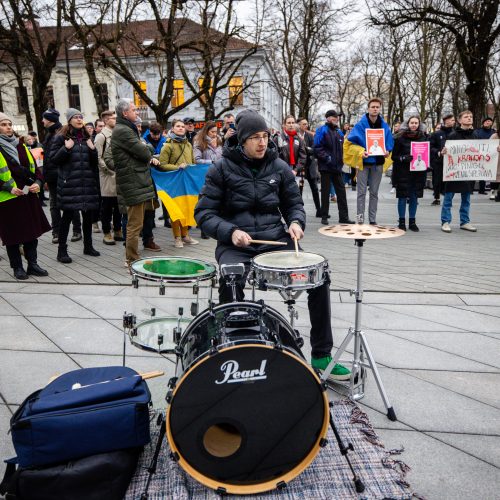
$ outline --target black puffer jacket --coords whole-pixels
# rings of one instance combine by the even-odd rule
[[[393,164],[392,183],[396,190],[396,198],[408,198],[411,190],[416,192],[417,197],[422,199],[427,175],[427,171],[410,171],[411,160],[409,158],[411,154],[411,142],[421,142],[426,141],[426,137],[422,132],[416,137],[411,137],[407,131],[397,135],[392,153]]]
[[[51,156],[52,146],[58,130],[62,127],[61,123],[57,122],[47,129],[47,130],[43,145],[44,153],[43,170],[44,180],[47,182],[53,182],[57,181],[58,171],[58,166],[52,163]]]
[[[98,157],[97,151],[88,147],[85,137],[81,142],[72,136],[75,144],[69,151],[65,146],[65,136],[57,134],[54,139],[51,150],[51,160],[58,168],[57,200],[58,208],[62,210],[80,210],[84,211],[95,210],[99,209]]]
[[[473,192],[474,182],[468,181],[449,181],[443,183],[444,189],[444,193],[469,193]],[[458,128],[447,137],[447,140],[465,140],[478,139],[477,132],[473,129],[468,129]]]
[[[216,253],[217,258],[226,247],[233,247],[231,237],[235,229],[246,231],[253,239],[277,240],[289,237],[281,219],[283,218],[288,225],[295,220],[305,229],[305,213],[301,196],[293,174],[287,164],[279,158],[276,145],[270,142],[264,159],[258,163],[246,158],[237,144],[236,137],[226,140],[222,159],[217,161],[207,172],[205,184],[201,192],[199,200],[195,208],[195,218],[202,231],[218,241]]]

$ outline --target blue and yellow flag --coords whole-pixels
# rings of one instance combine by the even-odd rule
[[[205,178],[208,168],[212,165],[202,164],[185,167],[175,171],[163,172],[153,169],[151,170],[152,178],[156,185],[158,196],[165,206],[169,214],[171,221],[175,221],[179,220],[183,226],[196,226],[196,222],[194,218],[194,209],[198,200],[199,194],[205,182]]]

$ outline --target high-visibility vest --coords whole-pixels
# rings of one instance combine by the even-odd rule
[[[12,189],[17,186],[12,176],[6,160],[0,152],[0,181],[3,181],[4,183],[0,189],[0,202],[3,202],[17,197],[11,193]],[[33,158],[31,154],[25,144],[23,144],[26,151],[30,166],[30,172],[35,175],[35,163]]]

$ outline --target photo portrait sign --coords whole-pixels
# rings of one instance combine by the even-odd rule
[[[410,171],[425,171],[429,168],[430,164],[430,142],[427,141],[423,142],[415,142],[411,141],[411,155],[414,157],[410,164]]]
[[[365,132],[366,132],[366,150],[369,156],[384,156],[386,151],[385,146],[385,140],[384,129],[371,129],[367,128]]]
[[[500,141],[496,140],[487,139],[485,140],[446,140],[445,147],[447,151],[443,158],[443,181],[465,181],[488,180],[495,180],[496,178],[498,159],[498,153],[497,148]]]

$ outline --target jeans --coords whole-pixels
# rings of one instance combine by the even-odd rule
[[[409,219],[415,219],[417,210],[418,202],[416,193],[414,191],[410,191],[409,196]],[[398,198],[398,213],[400,218],[405,218],[406,212],[407,198]]]
[[[470,222],[469,211],[470,213],[470,203],[471,193],[467,192],[468,193],[461,193],[461,201],[459,215],[460,213],[460,225],[466,224]],[[442,224],[447,223],[451,223],[452,219],[451,209],[452,207],[452,201],[455,193],[445,193],[441,212],[441,220]]]
[[[362,170],[358,169],[357,178],[357,215],[363,215],[363,219],[364,221],[365,206],[367,187],[370,186],[369,195],[369,208],[368,213],[370,222],[375,224],[378,204],[378,193],[383,171],[383,165],[374,165],[370,166],[364,165]]]

